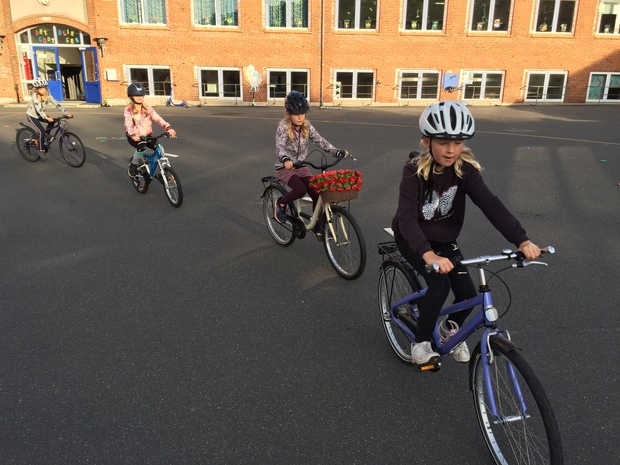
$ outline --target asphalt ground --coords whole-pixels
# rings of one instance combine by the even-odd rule
[[[323,136],[358,159],[340,164],[364,173],[364,188],[351,208],[365,235],[369,262],[360,280],[341,280],[329,265],[322,245],[312,235],[285,248],[272,241],[262,218],[260,177],[273,173],[275,125],[283,115],[281,108],[247,107],[157,108],[178,131],[178,139],[164,141],[183,186],[186,201],[180,209],[172,208],[158,182],[143,196],[134,190],[125,172],[131,151],[123,135],[122,108],[72,108],[71,129],[83,139],[88,151],[86,164],[77,170],[66,165],[54,145],[48,160],[30,164],[20,156],[14,142],[24,108],[0,108],[0,157],[3,168],[0,194],[0,464],[491,464],[478,426],[468,386],[467,367],[448,359],[438,373],[418,373],[395,357],[383,333],[376,297],[380,260],[375,244],[388,239],[382,228],[389,225],[396,208],[398,183],[408,152],[417,148],[419,107],[312,109],[309,118]],[[544,385],[558,416],[567,464],[617,464],[619,433],[619,370],[615,362],[620,330],[618,276],[620,209],[620,106],[522,106],[518,107],[472,107],[478,130],[470,145],[483,165],[485,181],[523,223],[535,243],[556,246],[557,253],[544,259],[551,265],[503,272],[512,294],[512,307],[502,321]],[[459,243],[467,256],[494,254],[509,246],[472,204]],[[506,305],[507,294],[496,280],[496,306]]]

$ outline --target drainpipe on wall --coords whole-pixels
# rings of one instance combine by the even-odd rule
[[[321,20],[320,43],[320,75],[319,79],[320,89],[320,108],[324,107],[323,106],[323,78],[324,56],[324,21],[325,17],[324,6],[324,0],[321,0]]]

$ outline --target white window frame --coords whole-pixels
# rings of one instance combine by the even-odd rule
[[[286,95],[293,90],[297,90],[292,88],[293,86],[291,78],[292,73],[306,73],[306,88],[304,92],[302,92],[309,102],[310,100],[310,70],[303,68],[298,69],[294,68],[266,68],[267,84],[267,90],[268,88],[267,98],[276,101],[284,101]],[[281,97],[276,97],[271,95],[272,91],[271,76],[271,72],[285,73],[286,78],[285,88],[286,86],[285,95]],[[272,85],[275,87],[276,83]]]
[[[192,13],[192,21],[194,26],[207,27],[230,27],[234,28],[238,27],[239,7],[239,0],[235,0],[236,18],[229,18],[232,22],[228,23],[222,19],[222,0],[214,0],[215,18],[215,24],[201,24],[200,22],[196,22],[194,17],[195,15],[195,6],[194,1],[191,1]]]
[[[376,31],[379,23],[379,18],[378,1],[375,4],[374,18],[370,17],[364,18],[361,17],[361,0],[337,0],[335,8],[335,29],[342,30],[359,30]],[[353,24],[350,23],[351,20],[347,18],[340,18],[340,5],[342,1],[354,2],[353,10],[354,14]],[[370,26],[366,25],[368,18],[370,18]],[[349,26],[346,26],[345,21],[349,21]],[[372,28],[372,22],[376,23]]]
[[[343,97],[343,88],[341,84],[340,92],[340,96],[336,97],[336,85],[332,86],[334,95],[333,96],[334,99],[343,100],[374,100],[375,98],[376,78],[374,70],[370,69],[335,69],[333,76],[333,83],[341,83],[341,81],[338,81],[338,73],[352,73],[351,97]],[[362,73],[368,73],[372,74],[372,89],[370,97],[357,97],[358,87],[358,76]]]
[[[589,76],[587,92],[586,97],[586,102],[595,103],[609,103],[620,104],[620,99],[608,99],[609,84],[612,76],[617,76],[620,80],[620,72],[598,72],[592,71]],[[601,87],[603,87],[603,93],[602,98],[590,98],[590,89],[592,82],[592,78],[596,75],[601,75],[605,76],[605,85]]]
[[[500,70],[463,70],[462,90],[461,93],[463,99],[468,100],[481,100],[502,101],[505,78],[505,72]],[[499,93],[499,97],[487,97],[486,95],[487,77],[490,75],[501,75],[501,83]],[[467,90],[468,86],[473,86],[473,83],[469,78],[470,76],[472,79],[474,74],[483,74],[479,79],[481,83],[480,86],[474,86],[475,87],[480,87],[479,91],[480,95],[479,97],[473,97],[467,96]]]
[[[546,33],[573,34],[575,24],[575,20],[578,8],[577,7],[577,0],[554,0],[553,20],[552,20],[551,24],[547,24],[547,29],[542,31],[541,27],[543,23],[539,23],[540,9],[542,0],[537,0],[536,11],[534,18],[534,32]],[[571,1],[574,3],[573,14],[571,19],[570,30],[560,31],[561,27],[558,27],[560,5],[564,1]]]
[[[504,23],[495,23],[499,20],[495,11],[496,0],[490,0],[489,13],[489,17],[486,22],[486,26],[479,30],[480,25],[476,24],[474,27],[473,20],[474,22],[475,8],[478,3],[486,0],[472,0],[470,11],[470,18],[469,31],[480,32],[492,32],[509,33],[508,29],[512,18],[515,0],[510,0],[510,7],[508,11],[508,18],[506,18],[506,28],[500,31],[496,24],[500,25]]]
[[[566,92],[568,72],[567,71],[549,70],[541,71],[543,70],[526,70],[525,75],[525,91],[524,102],[552,102],[556,103],[560,102],[564,102]],[[530,77],[535,74],[540,74],[544,75],[543,96],[540,98],[528,98]],[[561,99],[549,98],[548,97],[549,80],[552,75],[564,75],[564,82]]]
[[[130,78],[131,75],[130,70],[135,69],[137,70],[142,69],[147,70],[148,78],[148,89],[149,91],[147,95],[150,97],[159,97],[164,96],[168,97],[170,94],[155,94],[155,83],[153,75],[153,70],[168,70],[170,77],[170,88],[172,93],[173,85],[172,74],[169,66],[147,65],[126,65],[125,70],[127,78],[125,79],[128,85],[138,81],[131,81]]]
[[[441,71],[437,70],[404,69],[398,71],[398,79],[397,96],[398,100],[403,100],[407,101],[412,100],[435,100],[439,98],[442,75]],[[402,97],[403,84],[412,80],[422,84],[425,75],[431,75],[429,74],[437,75],[437,85],[435,95],[432,97],[422,97],[422,85],[418,84],[416,87],[416,97]],[[416,74],[417,76],[413,78],[404,78],[402,74]]]
[[[442,18],[442,24],[440,28],[438,24],[434,29],[432,23],[430,28],[427,27],[429,12],[429,7],[431,0],[423,0],[422,11],[419,12],[419,20],[416,12],[415,22],[419,22],[414,29],[411,19],[407,19],[412,17],[407,10],[409,6],[408,0],[404,0],[404,7],[405,13],[403,16],[403,21],[402,28],[406,30],[414,31],[437,32],[443,32],[446,20],[446,13],[448,9],[448,0],[443,0],[444,4]]]
[[[167,14],[168,0],[163,0],[163,13],[164,15],[163,22],[152,22],[144,21],[145,13],[146,9],[147,10],[144,6],[150,2],[150,0],[137,0],[140,5],[139,17],[137,18],[135,22],[129,22],[124,20],[125,12],[123,7],[126,0],[119,0],[119,7],[120,23],[127,25],[135,25],[162,26],[167,24],[168,19]],[[142,20],[139,20],[141,16]]]
[[[232,100],[243,100],[243,77],[241,69],[234,67],[197,67],[197,77],[199,88],[199,99]],[[202,80],[202,71],[216,71],[217,73],[218,79],[216,91],[218,95],[217,96],[203,95],[203,88],[205,84]],[[238,73],[239,77],[239,94],[232,96],[225,96],[226,91],[223,76],[224,72],[228,72],[230,71],[234,71]]]
[[[291,4],[291,0],[283,0],[286,4],[286,12],[285,25],[275,26],[270,25],[271,21],[269,6],[268,4],[269,0],[264,0],[263,4],[265,8],[265,24],[267,28],[276,29],[280,29],[285,28],[306,30],[309,28],[311,12],[310,9],[310,0],[304,0],[306,3],[306,25],[297,25],[293,24],[293,8]]]
[[[602,0],[600,3],[598,20],[597,27],[597,33],[606,35],[609,34],[620,34],[620,0]],[[603,14],[615,14],[615,25],[607,31],[605,31],[605,26],[606,26],[603,22]]]

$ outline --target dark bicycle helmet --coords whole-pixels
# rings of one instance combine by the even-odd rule
[[[138,96],[145,96],[146,94],[146,90],[141,84],[137,83],[133,83],[128,86],[127,94],[129,97]]]
[[[292,114],[298,115],[307,113],[310,111],[308,102],[305,96],[301,93],[297,91],[291,91],[287,96],[285,102],[285,107],[286,111]]]
[[[425,109],[422,113],[419,120],[419,126],[421,131],[424,136],[448,139],[457,139],[462,140],[471,139],[475,132],[475,123],[472,115],[465,105],[459,102],[449,100],[432,104]]]

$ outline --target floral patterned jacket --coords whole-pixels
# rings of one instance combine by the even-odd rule
[[[125,108],[124,117],[126,133],[128,136],[132,136],[136,135],[141,136],[147,136],[152,134],[152,121],[154,121],[166,130],[170,127],[170,124],[163,119],[151,106],[142,106],[141,112],[136,114],[132,113],[132,106],[130,105]]]
[[[283,169],[285,161],[289,160],[296,161],[301,161],[305,160],[308,154],[308,149],[309,141],[311,141],[318,147],[335,155],[338,149],[335,147],[319,134],[309,121],[304,122],[308,127],[308,139],[300,138],[298,133],[294,131],[296,137],[295,140],[291,140],[288,135],[288,130],[287,119],[282,119],[277,126],[275,139],[276,145],[276,155],[275,164],[276,170]]]
[[[40,120],[44,120],[48,117],[46,112],[48,105],[52,105],[58,109],[65,117],[68,113],[66,109],[62,106],[50,95],[48,96],[47,100],[43,100],[37,94],[33,94],[28,106],[27,111],[27,115],[33,118]]]

